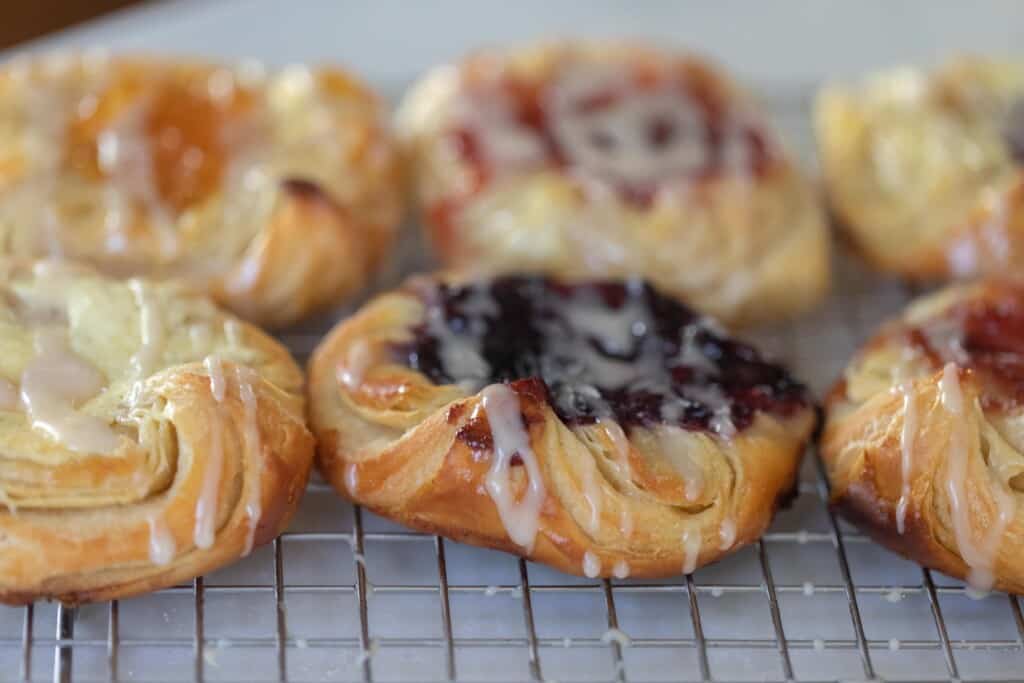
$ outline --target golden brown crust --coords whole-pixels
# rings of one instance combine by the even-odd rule
[[[814,109],[819,151],[831,206],[864,258],[876,268],[919,281],[987,275],[1013,275],[1024,265],[1024,173],[1009,141],[1008,128],[1024,108],[1024,66],[975,58],[958,58],[929,73],[906,68],[877,73],[858,86],[829,85],[819,95]]]
[[[751,425],[732,438],[663,427],[631,428],[627,438],[614,421],[570,426],[554,412],[540,379],[525,379],[508,385],[518,399],[519,415],[536,458],[545,494],[539,506],[539,530],[531,549],[513,540],[489,487],[488,473],[497,455],[484,397],[491,388],[472,394],[456,385],[439,385],[395,360],[393,345],[406,340],[425,312],[417,293],[422,284],[413,282],[404,289],[380,296],[335,328],[316,350],[309,364],[310,417],[318,442],[318,465],[324,476],[343,496],[412,528],[524,556],[576,575],[653,577],[675,575],[713,561],[756,538],[766,529],[778,504],[792,491],[804,445],[816,421],[809,406],[784,419],[760,413]],[[532,481],[526,467],[510,467],[512,499],[523,502]]]
[[[45,598],[72,604],[125,597],[181,583],[230,563],[281,533],[294,513],[305,487],[313,457],[313,440],[304,423],[301,373],[284,348],[254,327],[224,315],[203,298],[184,293],[179,286],[135,281],[128,284],[106,279],[83,270],[43,264],[6,264],[0,319],[0,343],[6,355],[0,370],[4,387],[19,386],[25,396],[28,368],[42,351],[32,351],[32,339],[44,334],[65,337],[75,367],[93,367],[103,374],[104,386],[99,394],[75,406],[75,415],[99,419],[96,429],[118,435],[117,447],[108,452],[83,452],[68,441],[31,426],[28,403],[4,403],[0,415],[0,601],[15,605]],[[209,540],[198,528],[209,524]]]
[[[830,280],[829,237],[816,193],[779,147],[773,133],[749,99],[727,76],[696,57],[662,52],[632,43],[545,43],[517,50],[479,52],[454,65],[436,68],[409,92],[398,113],[398,132],[406,144],[423,221],[443,262],[452,267],[508,272],[536,271],[575,278],[639,275],[706,312],[731,322],[745,324],[794,315],[814,307],[825,294]],[[486,109],[467,116],[463,111],[478,89],[499,94],[482,98],[487,107],[500,107],[504,99],[549,97],[594,83],[594,102],[607,95],[602,74],[612,81],[624,72],[636,79],[636,90],[628,90],[609,129],[631,141],[629,124],[643,126],[635,109],[651,106],[650,117],[661,117],[658,100],[681,82],[690,101],[706,102],[712,125],[744,133],[719,132],[722,148],[705,148],[702,136],[697,151],[708,165],[697,170],[632,171],[644,178],[638,185],[615,176],[615,163],[565,157],[561,151],[545,161],[535,160],[522,130],[508,134],[490,157],[478,150],[489,131],[509,124],[489,118]],[[747,151],[733,159],[724,148],[732,144]],[[549,126],[574,125],[551,115]],[[483,130],[469,146],[466,134]],[[649,149],[638,158],[654,158]],[[679,141],[689,134],[675,130]]]
[[[832,487],[832,504],[847,518],[887,548],[933,569],[987,588],[989,572],[996,588],[1017,593],[1024,592],[1024,567],[1019,560],[1024,539],[1024,506],[1019,506],[1024,458],[1020,374],[1015,370],[1024,356],[1024,345],[1013,352],[1024,318],[1016,319],[1024,309],[1024,283],[991,281],[970,286],[954,287],[914,303],[903,317],[887,325],[856,355],[839,384],[829,393],[821,451]],[[1004,345],[995,356],[989,357],[975,327],[981,319]],[[960,411],[951,396],[962,398]],[[988,365],[994,358],[1001,366]]]
[[[59,257],[87,262],[111,274],[186,278],[233,310],[262,325],[282,326],[338,303],[364,286],[393,241],[401,212],[399,164],[382,105],[367,87],[338,69],[293,67],[269,73],[253,63],[228,66],[182,61],[85,55],[54,55],[6,65],[0,77],[0,254],[21,257]]]

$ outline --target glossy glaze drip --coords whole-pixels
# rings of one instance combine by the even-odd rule
[[[939,384],[940,403],[949,416],[951,428],[945,486],[949,502],[955,540],[959,554],[968,568],[967,582],[974,591],[982,592],[992,589],[995,579],[995,566],[1004,532],[1016,513],[1015,499],[998,483],[990,488],[996,507],[996,517],[993,523],[979,530],[972,521],[972,504],[968,497],[967,481],[970,474],[971,444],[969,440],[968,409],[960,380],[960,371],[954,363],[947,363],[944,368]]]
[[[599,576],[601,572],[602,564],[600,558],[590,551],[586,551],[583,556],[582,567],[584,575],[589,578],[595,578]]]
[[[721,550],[728,550],[732,548],[736,541],[737,532],[737,528],[735,519],[731,517],[727,517],[722,520],[719,532],[720,544],[719,546]]]
[[[344,365],[338,369],[338,378],[344,386],[353,391],[359,388],[362,383],[365,373],[372,360],[370,345],[364,340],[360,339],[354,341],[346,353]]]
[[[149,530],[149,558],[152,563],[159,566],[165,566],[173,560],[176,553],[176,547],[175,540],[166,522],[162,516],[155,513],[146,517]]]
[[[224,456],[224,426],[221,417],[214,412],[209,421],[209,439],[206,445],[209,449],[209,457],[205,465],[195,512],[194,543],[203,550],[212,546],[216,532],[216,519]],[[203,360],[209,375],[211,394],[218,403],[223,402],[226,396],[227,384],[222,362],[218,356],[210,355]]]
[[[897,531],[900,535],[904,534],[906,515],[911,493],[912,458],[918,426],[916,398],[911,384],[906,383],[899,385],[899,392],[902,397],[904,419],[901,430],[900,439],[901,463],[901,491],[896,510]]]
[[[698,563],[702,545],[702,536],[698,530],[690,529],[686,529],[682,534],[681,541],[682,545],[683,559],[682,572],[686,575],[692,574],[695,570]]]
[[[602,492],[599,481],[600,475],[596,463],[591,459],[586,459],[583,464],[582,485],[583,496],[589,509],[589,514],[586,520],[585,527],[590,534],[595,534],[600,530],[602,507]]]
[[[209,440],[206,446],[209,450],[209,455],[203,471],[203,476],[195,509],[194,543],[199,549],[207,549],[213,545],[216,533],[217,511],[224,456],[223,423],[219,417],[214,416],[209,422]]]
[[[203,362],[209,376],[210,388],[213,398],[218,402],[222,402],[226,396],[227,384],[222,362],[219,356],[211,355],[205,358]]]
[[[784,417],[809,404],[806,390],[778,366],[765,362],[753,348],[727,338],[716,326],[675,301],[638,282],[566,285],[538,277],[502,277],[487,283],[456,286],[440,285],[421,294],[427,307],[426,322],[412,330],[412,341],[395,346],[398,359],[438,383],[458,384],[473,392],[486,384],[532,378],[543,379],[549,402],[567,424],[591,424],[608,417],[626,429],[667,423],[687,430],[701,430],[727,438],[749,426],[760,410]],[[620,446],[620,463],[628,475],[628,441],[609,435]]]
[[[505,384],[494,384],[481,391],[483,409],[486,414],[494,447],[489,470],[485,480],[486,491],[494,502],[502,522],[510,539],[528,552],[532,550],[540,525],[540,513],[546,494],[545,486],[539,462],[530,444],[530,436],[523,423],[518,395]],[[517,499],[513,489],[512,462],[515,457],[524,465],[527,480],[526,491]]]
[[[624,579],[628,578],[631,572],[631,568],[627,561],[623,560],[619,560],[613,565],[612,574],[616,579]]]
[[[73,451],[84,453],[110,453],[118,447],[119,437],[107,421],[80,411],[79,406],[105,389],[107,380],[100,371],[71,348],[64,334],[53,330],[43,330],[38,333],[36,340],[36,354],[23,371],[21,378],[21,399],[33,427],[43,432]]]
[[[764,174],[776,154],[762,126],[711,83],[711,74],[696,69],[654,73],[621,66],[571,65],[544,84],[528,83],[505,77],[482,83],[468,83],[453,107],[453,125],[447,134],[453,150],[476,171],[478,184],[505,173],[553,166],[615,188],[623,198],[635,204],[648,205],[663,187],[684,187],[691,182],[724,176],[747,178]]]
[[[166,335],[160,311],[151,291],[151,287],[142,281],[134,279],[129,281],[128,285],[132,292],[139,310],[140,322],[140,349],[129,359],[137,380],[143,380],[153,373],[158,367],[159,360],[162,354]]]
[[[245,450],[249,457],[253,481],[245,502],[245,508],[248,521],[248,529],[242,555],[247,556],[252,550],[259,521],[262,514],[262,502],[263,445],[258,417],[258,405],[254,385],[258,380],[256,373],[249,368],[238,365],[236,369],[236,379],[240,396],[244,409],[244,421],[243,436],[245,443]]]

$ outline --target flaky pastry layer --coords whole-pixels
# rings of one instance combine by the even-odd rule
[[[313,459],[313,440],[305,425],[302,374],[283,347],[255,327],[219,311],[207,298],[186,292],[181,286],[140,280],[115,281],[79,267],[39,262],[3,265],[0,300],[0,601],[20,604],[47,597],[71,604],[124,597],[178,584],[236,560],[280,534],[301,498]]]

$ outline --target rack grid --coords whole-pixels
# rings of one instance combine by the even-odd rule
[[[960,583],[922,569],[877,547],[827,509],[828,487],[814,452],[805,460],[798,497],[758,543],[689,576],[662,581],[590,580],[566,576],[520,559],[405,530],[339,500],[324,482],[314,479],[291,530],[239,564],[193,582],[136,599],[75,609],[49,604],[0,609],[0,681],[79,681],[606,681],[610,682],[768,680],[1005,680],[1024,676],[1024,615],[1018,598],[1001,594],[971,600]],[[758,332],[754,341],[788,364],[820,394],[837,375],[860,339],[881,319],[900,309],[913,292],[865,273],[843,255],[836,262],[835,292],[826,308],[800,322]],[[806,123],[806,95],[768,99],[780,125],[809,164],[813,163]],[[325,325],[284,334],[283,340],[304,363]],[[383,285],[421,261],[422,247],[413,239]]]

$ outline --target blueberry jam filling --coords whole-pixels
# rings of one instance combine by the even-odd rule
[[[422,294],[427,307],[426,320],[412,330],[412,340],[394,346],[398,361],[420,372],[438,384],[460,384],[474,392],[488,384],[534,378],[543,382],[549,403],[566,424],[587,424],[608,416],[625,428],[666,424],[729,435],[750,425],[759,410],[786,417],[809,404],[808,392],[781,367],[764,361],[751,346],[728,339],[713,323],[640,281],[591,283],[570,285],[539,277],[508,276],[481,283],[458,285],[438,284]]]

